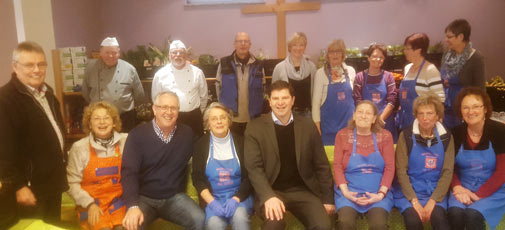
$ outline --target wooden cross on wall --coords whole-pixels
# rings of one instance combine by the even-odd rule
[[[271,13],[276,13],[277,17],[277,54],[278,58],[286,58],[286,12],[293,11],[300,11],[319,10],[321,5],[319,2],[293,3],[285,3],[285,0],[276,0],[276,4],[250,5],[243,6],[241,10],[243,14]]]

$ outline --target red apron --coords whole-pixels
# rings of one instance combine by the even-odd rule
[[[100,217],[98,223],[94,226],[89,225],[87,209],[81,208],[78,211],[80,223],[82,229],[91,229],[112,228],[116,225],[121,225],[126,212],[124,202],[121,197],[123,192],[122,187],[120,182],[121,156],[119,144],[115,144],[115,156],[104,158],[98,158],[96,151],[91,145],[89,145],[90,157],[87,165],[83,172],[83,177],[81,182],[81,186],[89,195],[95,199],[95,203],[99,206],[103,213]]]

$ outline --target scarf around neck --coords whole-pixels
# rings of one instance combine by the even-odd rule
[[[300,68],[299,71],[296,71],[294,66],[290,59],[291,55],[290,54],[286,57],[285,61],[286,65],[285,65],[288,78],[295,80],[302,80],[309,76],[311,73],[311,64],[307,57],[303,56],[300,64]]]
[[[472,53],[472,45],[470,41],[465,47],[462,53],[460,54],[459,54],[452,50],[449,50],[444,56],[442,62],[442,71],[440,72],[446,72],[445,76],[441,76],[447,79],[457,76],[462,69],[467,60],[469,59]]]

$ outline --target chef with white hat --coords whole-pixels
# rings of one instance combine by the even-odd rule
[[[203,130],[202,111],[207,107],[208,93],[206,80],[202,70],[188,62],[187,49],[183,42],[179,40],[171,41],[169,53],[170,63],[165,66],[156,72],[152,84],[152,91],[151,95],[154,99],[157,94],[166,91],[171,91],[177,94],[180,103],[178,122],[184,123],[192,128],[195,135],[197,137],[203,134]]]
[[[85,77],[83,81],[82,94],[86,101],[91,102],[100,101],[104,100],[109,102],[116,106],[120,115],[122,122],[122,131],[127,132],[136,126],[136,115],[134,109],[137,106],[145,102],[145,98],[144,91],[135,67],[123,60],[119,59],[120,53],[119,43],[115,37],[107,37],[101,42],[100,55],[100,59],[90,60],[85,71]]]

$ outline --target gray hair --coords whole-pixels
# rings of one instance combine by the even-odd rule
[[[444,106],[439,96],[431,92],[427,92],[429,93],[422,94],[415,99],[413,103],[413,113],[414,117],[417,117],[417,113],[420,106],[433,105],[436,113],[440,119],[444,117]]]
[[[155,97],[153,101],[154,106],[155,105],[158,105],[159,101],[159,98],[164,95],[170,95],[176,98],[178,106],[179,105],[180,105],[178,96],[177,95],[177,94],[172,91],[163,91],[159,93],[155,96]]]
[[[228,108],[223,104],[218,102],[214,102],[210,104],[210,105],[205,111],[203,115],[203,125],[205,130],[208,130],[208,123],[211,109],[220,109],[226,112],[227,120],[228,120],[230,127],[232,123],[232,110]]]
[[[23,52],[32,52],[41,54],[45,56],[45,53],[43,49],[40,45],[35,42],[30,41],[26,41],[18,44],[16,48],[13,52],[12,57],[12,61],[14,61],[15,62],[19,60],[19,54]]]

